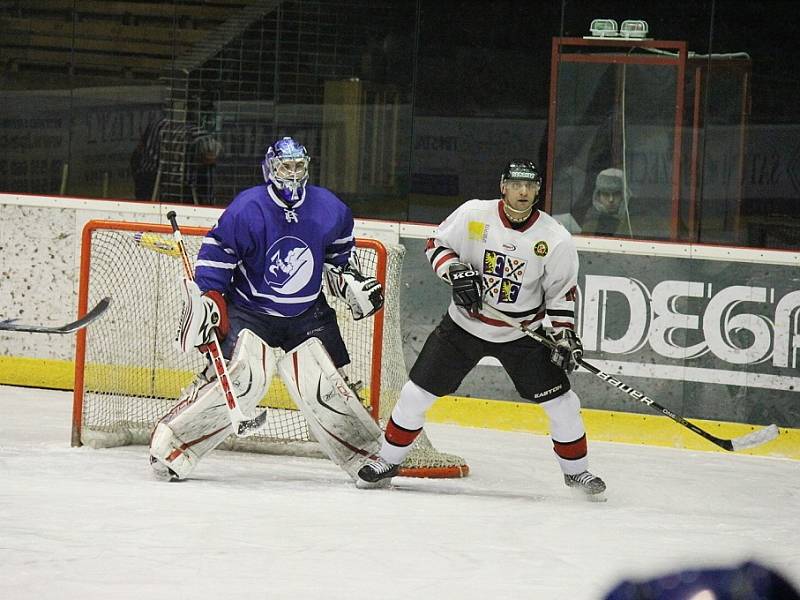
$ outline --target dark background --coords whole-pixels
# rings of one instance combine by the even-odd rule
[[[587,36],[592,18],[645,19],[653,39],[685,41],[701,62],[709,54],[746,53],[749,57],[742,167],[721,184],[742,190],[716,214],[709,189],[699,188],[698,211],[707,217],[694,229],[683,227],[679,239],[792,249],[800,216],[797,204],[800,186],[798,79],[794,56],[797,46],[794,2],[652,1],[426,1],[308,0],[301,2],[250,0],[186,1],[6,0],[0,3],[0,138],[0,190],[8,192],[133,199],[133,183],[128,161],[147,124],[163,116],[201,124],[220,136],[225,149],[198,196],[190,196],[180,165],[192,160],[185,147],[176,167],[166,167],[158,197],[162,201],[226,205],[239,190],[260,182],[259,164],[266,146],[279,135],[294,135],[307,145],[314,159],[312,177],[344,197],[357,216],[436,223],[466,198],[496,196],[500,168],[513,155],[528,155],[546,171],[552,38]],[[698,124],[686,123],[685,136],[709,126],[739,127],[730,115],[714,110],[721,99],[742,91],[712,77],[718,64],[709,60],[710,84]],[[355,138],[332,127],[351,100],[361,109]],[[712,163],[702,145],[696,161],[700,181]],[[335,94],[332,83],[345,82],[356,95],[348,101]],[[647,103],[628,107],[632,114],[648,115]],[[670,237],[652,231],[643,237]]]

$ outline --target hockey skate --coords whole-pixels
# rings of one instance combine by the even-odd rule
[[[584,471],[576,475],[564,474],[564,481],[567,486],[583,493],[588,500],[604,502],[606,500],[604,493],[606,486],[602,479],[594,475],[588,471]]]
[[[400,468],[400,464],[393,464],[389,463],[382,458],[379,457],[364,464],[359,470],[357,474],[358,478],[356,486],[363,489],[370,488],[385,487],[389,485],[392,477],[398,474]]]

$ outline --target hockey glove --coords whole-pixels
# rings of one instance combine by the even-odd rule
[[[220,292],[212,290],[202,294],[196,283],[188,279],[182,279],[183,288],[185,293],[184,302],[184,308],[177,340],[180,349],[185,352],[189,352],[194,348],[206,353],[208,344],[212,341],[213,333],[216,332],[219,341],[223,340],[227,335],[230,326],[228,321],[226,301]]]
[[[382,286],[376,278],[365,276],[360,272],[356,263],[349,263],[339,268],[325,264],[325,277],[329,292],[334,296],[344,299],[347,303],[353,319],[358,320],[373,315],[383,306],[384,298]]]
[[[563,370],[568,374],[572,373],[577,367],[583,355],[583,349],[581,341],[572,329],[562,329],[551,336],[555,345],[551,353],[551,362]]]
[[[452,287],[452,292],[453,300],[456,305],[464,308],[471,314],[477,314],[482,306],[482,274],[467,264],[457,262],[449,266],[448,274]]]

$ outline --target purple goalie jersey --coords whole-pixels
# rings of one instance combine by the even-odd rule
[[[346,263],[354,247],[352,211],[328,189],[307,185],[303,197],[290,207],[269,186],[261,185],[242,191],[226,209],[214,227],[204,239],[198,255],[195,272],[198,285],[202,291],[215,290],[224,293],[228,302],[255,311],[271,315],[289,317],[299,315],[313,305],[321,292],[324,263],[340,266]]]

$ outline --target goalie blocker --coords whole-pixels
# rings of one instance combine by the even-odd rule
[[[323,451],[355,480],[358,465],[376,454],[380,446],[381,431],[346,382],[317,338],[311,338],[285,355],[277,364],[278,370],[292,398],[302,412]],[[150,461],[155,473],[164,478],[181,479],[188,477],[202,457],[215,448],[233,431],[221,392],[213,379],[202,377],[186,390],[179,402],[157,425],[151,438]],[[240,334],[228,369],[243,411],[251,412],[263,397],[275,371],[275,360],[271,349],[250,330],[244,329]]]

